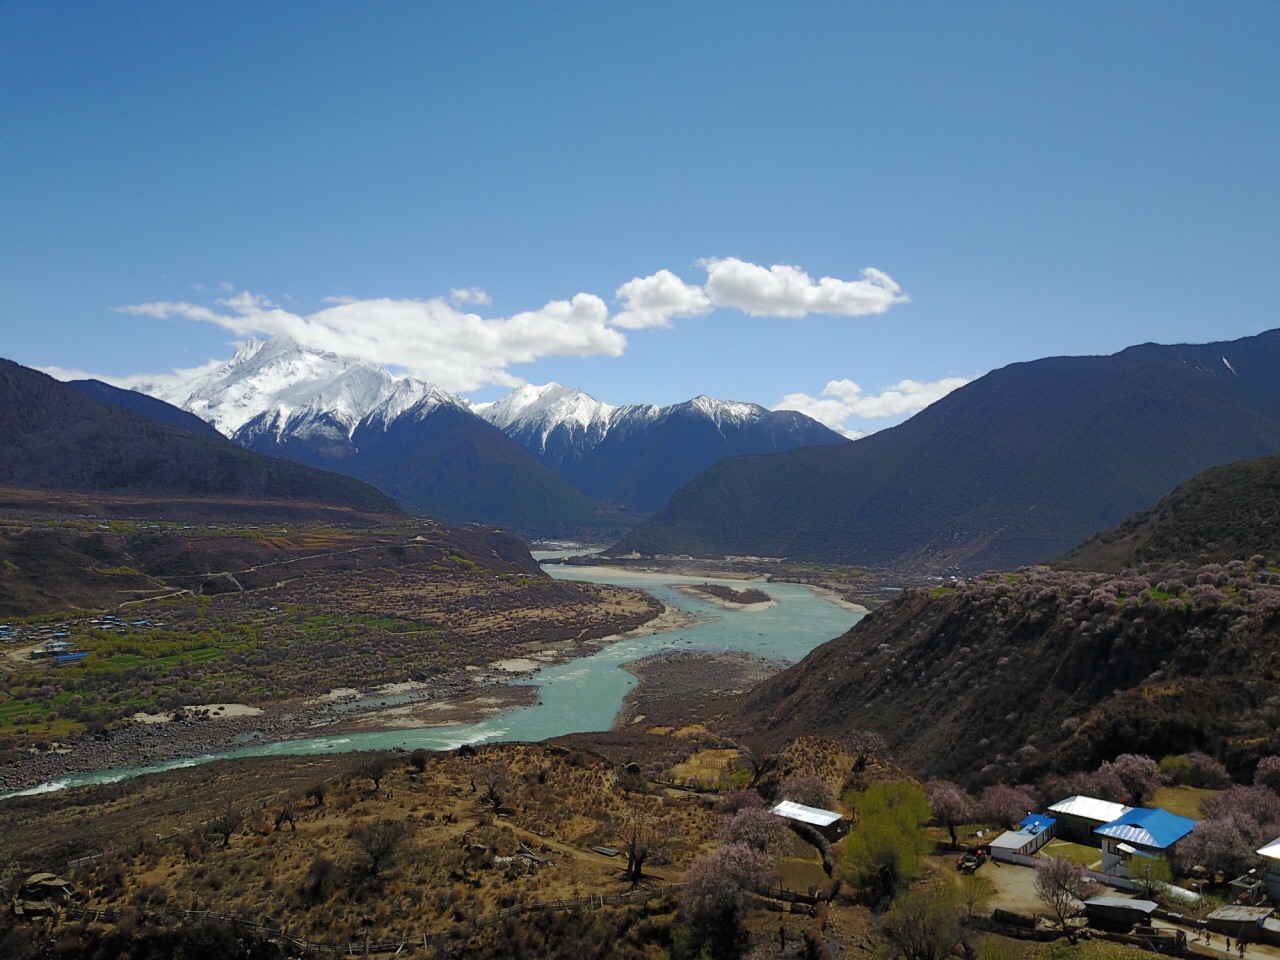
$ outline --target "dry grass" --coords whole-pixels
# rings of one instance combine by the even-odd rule
[[[508,745],[481,750],[478,756],[432,755],[419,775],[401,754],[378,792],[360,776],[334,778],[322,807],[305,798],[310,772],[335,774],[340,763],[352,769],[359,757],[332,758],[318,771],[299,767],[256,793],[242,792],[257,781],[242,766],[230,775],[217,764],[185,779],[142,778],[114,798],[99,794],[94,824],[127,841],[122,849],[72,873],[93,907],[120,910],[151,905],[218,912],[272,921],[311,939],[413,936],[493,913],[507,904],[623,892],[623,860],[592,854],[591,845],[617,844],[608,821],[640,803],[659,817],[674,839],[665,862],[645,870],[657,878],[673,878],[715,833],[715,817],[702,803],[625,793],[612,765],[600,758],[555,747]],[[24,871],[64,865],[49,858],[77,853],[54,839],[78,805],[68,797],[46,797],[44,816],[29,808],[26,836],[45,836],[43,855],[16,830],[3,838]],[[366,824],[392,819],[407,824],[411,836],[376,877],[354,837]],[[510,814],[499,816],[483,801],[482,770],[491,763],[503,764],[511,779],[502,801]],[[249,811],[225,848],[217,834],[194,825],[222,811],[234,799]],[[277,820],[285,807],[297,815],[296,830]],[[538,865],[522,856],[529,851],[553,865]]]
[[[1159,789],[1148,805],[1163,808],[1173,813],[1198,820],[1201,816],[1201,805],[1203,801],[1220,793],[1222,791],[1205,788],[1197,788],[1186,786],[1167,786]]]
[[[1053,839],[1040,852],[1043,857],[1060,857],[1084,866],[1089,867],[1101,860],[1101,852],[1099,848],[1057,839]]]

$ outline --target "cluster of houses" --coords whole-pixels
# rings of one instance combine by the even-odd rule
[[[91,630],[99,630],[117,634],[126,634],[132,631],[162,626],[163,624],[147,619],[139,619],[127,621],[116,615],[107,614],[100,617],[88,618],[65,623],[18,627],[7,624],[0,624],[0,642],[10,643],[42,641],[41,645],[28,653],[29,659],[58,665],[75,664],[88,657],[89,652],[77,650],[75,641],[71,639],[71,627],[79,627]]]
[[[1136,887],[1129,879],[1136,857],[1153,858],[1169,854],[1199,821],[1158,808],[1141,808],[1084,796],[1072,796],[1050,806],[1045,814],[1029,814],[1015,830],[1007,831],[989,842],[990,855],[996,860],[1033,865],[1035,854],[1055,837],[1099,847],[1101,857],[1089,875],[1102,883],[1125,889]],[[1265,876],[1255,877],[1252,872],[1231,882],[1236,901],[1213,911],[1204,921],[1208,928],[1231,936],[1280,944],[1280,921],[1272,917],[1272,905],[1261,902],[1264,898],[1280,904],[1280,837],[1256,851],[1266,862]],[[1110,902],[1115,898],[1099,897],[1085,903],[1093,916],[1092,904],[1131,913],[1137,906],[1152,912],[1157,906],[1149,901],[1125,901],[1119,906]],[[1166,885],[1164,893],[1188,906],[1200,906],[1199,894]]]
[[[990,842],[991,857],[1009,862],[1031,863],[1033,855],[1055,837],[1100,847],[1100,870],[1094,871],[1095,878],[1116,886],[1127,887],[1131,861],[1135,857],[1153,858],[1168,854],[1196,825],[1198,821],[1158,808],[1131,807],[1120,803],[1077,795],[1062,800],[1050,806],[1047,814],[1032,814],[1023,820],[1018,830],[1006,832]]]

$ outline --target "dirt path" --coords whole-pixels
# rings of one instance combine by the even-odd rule
[[[625,853],[612,858],[585,848],[573,846],[553,838],[541,836],[526,829],[511,821],[506,821],[514,832],[524,838],[530,847],[541,846],[549,847],[570,858],[604,867],[617,872],[620,876],[624,872],[626,864]],[[644,877],[673,883],[676,877],[666,868],[648,866],[644,867]]]

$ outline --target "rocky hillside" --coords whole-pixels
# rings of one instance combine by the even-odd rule
[[[756,555],[866,566],[894,566],[917,571],[978,571],[1046,561],[1137,511],[1149,508],[1178,484],[1211,466],[1280,451],[1280,330],[1249,338],[1205,345],[1139,345],[1108,357],[1063,357],[1009,365],[960,388],[901,425],[852,443],[722,460],[673,495],[667,507],[614,548],[614,554]]]
[[[796,665],[750,691],[731,723],[772,746],[800,735],[820,732],[833,737],[869,727],[883,733],[897,759],[923,775],[979,782],[1089,768],[1124,751],[1160,756],[1197,749],[1226,758],[1229,766],[1244,767],[1280,747],[1280,570],[1271,559],[1194,567],[1175,563],[1146,566],[1116,575],[1030,568],[934,588],[911,589]]]
[[[1165,560],[1224,563],[1233,559],[1262,554],[1273,557],[1280,554],[1280,454],[1213,468],[1182,484],[1150,510],[1131,517],[1115,529],[1095,536],[1060,559],[1056,564],[1065,568],[1094,570],[1118,570],[1141,563]]]

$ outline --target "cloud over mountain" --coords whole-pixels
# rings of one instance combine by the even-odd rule
[[[709,275],[705,286],[690,284],[667,269],[623,283],[614,293],[620,309],[611,315],[603,298],[588,292],[504,317],[486,317],[466,309],[491,306],[489,294],[477,287],[451,289],[447,297],[412,299],[329,297],[321,310],[303,314],[285,309],[264,296],[242,290],[204,305],[183,301],[158,301],[117,307],[117,313],[166,319],[175,317],[215,324],[240,336],[284,334],[312,348],[402,370],[453,392],[467,392],[490,385],[517,386],[525,382],[509,370],[512,366],[554,356],[622,356],[628,344],[623,330],[672,327],[672,320],[702,316],[718,308],[738,309],[753,316],[796,318],[812,313],[849,317],[881,313],[908,298],[888,275],[869,267],[854,282],[825,277],[815,282],[799,267],[777,265],[767,268],[734,258],[700,260]]]
[[[804,393],[787,394],[773,409],[802,412],[823,424],[854,439],[865,435],[866,431],[852,429],[847,425],[849,418],[878,419],[916,413],[952,391],[970,382],[969,378],[953,377],[930,382],[906,379],[885,388],[878,394],[867,395],[859,385],[847,379],[829,381],[818,398]]]

